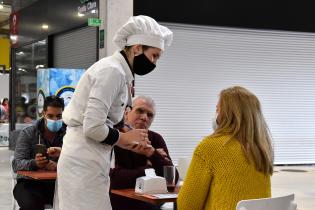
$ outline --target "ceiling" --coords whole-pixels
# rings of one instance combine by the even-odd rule
[[[8,37],[9,35],[9,19],[11,11],[11,8],[12,0],[2,0],[0,3],[2,6],[0,6],[0,37]],[[2,5],[1,3],[2,1],[3,3]]]
[[[193,1],[177,0],[134,0],[134,15],[148,15],[154,18],[158,21],[177,23],[184,23],[198,25],[227,26],[232,27],[281,30],[309,32],[315,32],[315,26],[314,22],[315,18],[315,14],[314,10],[315,6],[315,1],[299,1],[277,0],[270,1],[268,0],[241,0],[237,1],[233,0],[197,0]]]
[[[98,18],[98,11],[95,13],[88,12],[82,17],[78,16],[78,7],[83,5],[79,0],[41,0],[35,1],[33,0],[33,3],[19,11],[18,16],[19,14],[18,39],[19,39],[17,48],[32,43],[35,41],[44,39],[50,35],[54,35],[68,31],[79,27],[86,26],[89,18]],[[43,29],[41,25],[46,24],[50,27],[47,29]],[[98,0],[90,0],[93,1],[98,2]]]

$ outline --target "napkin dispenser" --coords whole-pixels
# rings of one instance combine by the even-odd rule
[[[142,193],[140,194],[147,193],[165,193],[167,192],[166,181],[164,177],[156,176],[154,170],[155,169],[146,169],[145,172],[146,172],[146,176],[143,176],[136,179],[136,183],[135,190],[136,193]]]

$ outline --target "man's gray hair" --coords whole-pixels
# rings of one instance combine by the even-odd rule
[[[134,106],[135,101],[139,99],[145,100],[147,103],[151,105],[154,111],[154,116],[156,111],[156,106],[154,101],[151,97],[142,95],[138,96],[136,96],[133,100],[132,105]]]

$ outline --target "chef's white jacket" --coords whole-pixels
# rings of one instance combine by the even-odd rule
[[[73,97],[63,113],[63,120],[67,125],[67,131],[65,136],[61,155],[58,164],[58,168],[57,187],[55,196],[54,209],[67,210],[85,210],[89,209],[98,210],[111,210],[109,195],[109,189],[110,181],[109,177],[110,163],[110,157],[112,145],[105,143],[110,134],[111,127],[116,124],[122,119],[126,105],[131,102],[130,86],[134,78],[128,65],[121,53],[117,52],[112,56],[102,59],[94,64],[84,73],[77,86]]]

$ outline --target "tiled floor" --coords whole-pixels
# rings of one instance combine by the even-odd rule
[[[0,209],[3,210],[11,210],[12,194],[11,178],[9,161],[10,157],[10,156],[14,153],[6,148],[8,147],[0,147]]]
[[[290,194],[291,193],[295,193],[295,200],[298,206],[298,210],[315,210],[315,166],[279,166],[275,168],[275,172],[272,178],[272,189],[273,197]],[[11,184],[10,169],[9,160],[13,152],[8,150],[6,147],[0,147],[0,210],[11,210],[12,193]]]
[[[315,210],[315,165],[312,166],[279,166],[275,168],[275,172],[276,171],[272,177],[272,193],[273,197],[290,194],[291,193],[295,193],[295,201],[297,204],[298,210]]]

